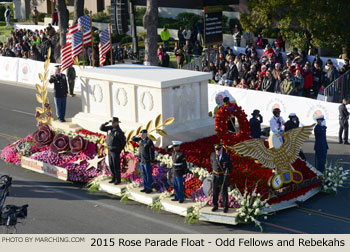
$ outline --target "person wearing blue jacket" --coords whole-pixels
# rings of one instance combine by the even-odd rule
[[[317,124],[315,128],[314,127],[315,143],[314,147],[315,153],[315,165],[318,170],[323,173],[325,166],[326,159],[328,147],[326,136],[326,131],[327,127],[324,124],[324,116],[322,115],[317,117],[316,116]]]
[[[252,117],[249,122],[250,122],[250,127],[251,137],[254,138],[260,138],[261,136],[261,123],[263,122],[263,118],[260,114],[260,111],[258,110],[254,110],[252,114],[251,113]]]

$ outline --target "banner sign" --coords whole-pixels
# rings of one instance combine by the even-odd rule
[[[204,18],[204,43],[207,45],[219,43],[222,43],[223,39],[223,32],[222,15],[222,11],[208,7],[205,7],[204,10],[205,13]]]

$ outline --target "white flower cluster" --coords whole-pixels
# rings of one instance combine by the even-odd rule
[[[185,218],[185,222],[187,222],[189,224],[193,224],[200,220],[200,209],[204,207],[207,203],[207,201],[201,202],[203,201],[197,201],[196,199],[196,203],[193,206],[188,209],[187,208],[187,213]]]
[[[160,162],[160,165],[169,169],[172,168],[173,162],[172,157],[170,155],[166,154],[164,155],[156,151],[155,154],[155,159]]]
[[[133,181],[133,182],[127,184],[126,189],[128,191],[132,190],[132,189],[140,187],[139,186],[139,184]]]
[[[307,161],[305,161],[307,167],[317,175],[320,176],[324,175],[318,170],[317,171],[317,167],[316,169],[312,164]]]
[[[233,196],[240,206],[240,207],[235,210],[238,212],[237,220],[246,223],[252,222],[254,223],[262,229],[260,221],[258,221],[258,216],[264,214],[264,209],[268,208],[271,206],[267,203],[268,199],[268,198],[262,201],[260,193],[256,193],[257,187],[256,185],[251,195],[248,192],[246,188],[245,191],[243,195],[242,194],[237,188],[230,191],[229,194]]]
[[[338,187],[344,187],[346,182],[348,181],[350,177],[349,174],[349,170],[345,170],[336,163],[333,168],[332,163],[328,166],[326,165],[324,172],[323,178],[322,191],[329,193],[336,193]]]
[[[196,166],[192,163],[188,163],[188,168],[191,172],[193,174],[199,177],[199,179],[203,181],[206,178],[211,176],[211,173],[208,171],[202,168]]]
[[[161,201],[166,198],[170,197],[172,195],[173,194],[167,191],[165,191],[162,193],[161,194],[158,199],[160,201]]]

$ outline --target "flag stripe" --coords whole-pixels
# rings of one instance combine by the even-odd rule
[[[61,71],[63,71],[67,69],[68,68],[73,65],[73,60],[71,56],[72,54],[72,44],[70,43],[68,44],[67,44],[61,48]]]
[[[106,60],[106,55],[110,49],[111,47],[110,37],[109,33],[109,29],[106,29],[100,33],[99,53],[100,57],[100,67],[101,65],[102,67]]]

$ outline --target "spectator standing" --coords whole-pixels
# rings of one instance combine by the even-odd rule
[[[342,68],[339,69],[339,74],[342,75],[348,71],[350,70],[350,68],[349,59],[347,58],[344,59],[344,64]]]
[[[343,144],[343,138],[344,140],[344,144],[349,145],[348,138],[348,132],[349,124],[348,122],[349,118],[349,114],[348,110],[346,106],[348,103],[347,99],[343,98],[342,103],[339,107],[339,122],[340,126],[339,131],[339,144]],[[344,132],[344,138],[343,137],[343,130]]]
[[[239,47],[240,47],[241,37],[241,32],[237,24],[236,24],[234,29],[233,32],[233,38],[234,46]]]
[[[170,58],[166,51],[165,50],[164,48],[163,50],[163,58],[161,64],[161,66],[165,67],[169,67]]]
[[[182,69],[184,62],[185,58],[185,54],[184,56],[182,49],[178,49],[175,53],[177,63],[178,69]]]
[[[183,36],[185,40],[190,42],[191,36],[191,29],[190,31],[186,25],[185,28],[183,32]]]
[[[262,91],[265,91],[273,93],[274,92],[275,84],[275,80],[272,75],[270,71],[268,71],[267,70],[266,75],[263,80],[261,87]]]
[[[322,115],[317,117],[316,116],[317,124],[315,128],[314,127],[315,142],[314,146],[315,154],[315,165],[318,170],[322,173],[324,172],[325,165],[328,147],[326,136],[326,130],[327,128],[324,123],[324,116]]]
[[[285,51],[284,44],[285,44],[283,39],[281,33],[278,33],[275,43],[276,47],[280,49],[281,50],[282,48],[284,52]]]
[[[169,42],[170,38],[170,34],[168,28],[167,30],[167,26],[164,25],[163,30],[162,29],[160,36],[161,34],[161,40],[163,41],[163,45],[164,49],[167,49],[165,50],[170,51]]]
[[[75,80],[76,76],[76,72],[73,66],[72,66],[67,69],[67,79],[68,77],[69,90],[71,97],[74,97],[75,96],[74,92]]]
[[[227,80],[227,75],[228,74],[224,73],[224,69],[223,68],[219,68],[219,69],[215,76],[215,82],[220,84],[220,85],[224,86]]]
[[[258,140],[261,136],[261,123],[263,122],[263,118],[259,110],[254,110],[252,114],[251,113],[252,117],[249,122],[250,122],[250,136],[253,138],[258,138]]]
[[[202,55],[203,48],[198,41],[196,41],[193,49],[193,53],[195,56],[199,56]]]
[[[158,49],[157,50],[157,55],[159,59],[160,64],[161,63],[163,59],[164,54],[163,51],[163,45],[159,45]]]
[[[314,97],[317,97],[319,89],[320,89],[321,85],[323,82],[324,73],[323,73],[321,65],[318,64],[320,63],[314,62],[313,69],[312,67],[313,81],[313,85]]]
[[[248,45],[248,47],[254,44],[254,34],[252,32],[248,31],[246,31],[243,36],[246,42],[246,48]]]
[[[296,74],[294,78],[294,94],[298,96],[302,96],[304,87],[304,79],[302,75],[301,74],[300,70],[296,70]]]
[[[191,62],[192,46],[190,44],[190,40],[186,40],[186,42],[183,48],[185,55],[186,59],[186,63],[189,64]]]
[[[8,5],[4,13],[4,15],[6,23],[6,27],[8,27],[10,24],[10,17],[11,13],[10,8]]]
[[[280,86],[283,80],[283,77],[281,65],[280,63],[276,63],[274,68],[272,72],[272,74],[274,78],[276,81],[274,89],[275,94],[276,93],[281,93]]]
[[[38,17],[39,13],[36,6],[35,8],[34,6],[34,9],[32,13],[33,23],[36,25],[38,25]]]
[[[306,97],[310,98],[311,96],[311,90],[313,87],[313,75],[310,68],[310,64],[308,61],[308,64],[305,64],[304,71],[304,85],[303,96]]]
[[[263,38],[261,33],[259,33],[256,41],[256,45],[259,49],[263,49]]]
[[[287,72],[286,77],[281,84],[281,93],[284,94],[288,95],[291,94],[294,88],[293,78],[292,80],[291,75],[291,73],[288,73]]]
[[[314,60],[313,59],[313,64],[314,66],[315,62],[322,68],[323,66],[323,62],[321,58],[320,58],[318,54],[316,54]]]
[[[199,41],[200,45],[203,45],[204,43],[204,39],[203,35],[204,33],[204,25],[203,18],[201,18],[197,21],[196,26],[196,28],[198,33],[197,34],[197,41]]]
[[[179,42],[178,46],[181,48],[183,47],[185,43],[185,39],[183,33],[184,31],[182,26],[180,26],[178,32],[178,37],[179,41],[177,42]]]
[[[326,87],[332,83],[338,77],[338,73],[336,69],[334,68],[333,63],[330,59],[328,61],[327,59],[325,78],[324,82],[325,80]]]
[[[52,25],[56,25],[57,27],[58,23],[58,14],[57,9],[54,9],[54,12],[52,14]]]
[[[229,57],[228,61],[229,63],[227,70],[227,79],[231,81],[232,83],[235,79],[237,81],[239,77],[239,74],[237,66],[234,62],[232,57]]]

